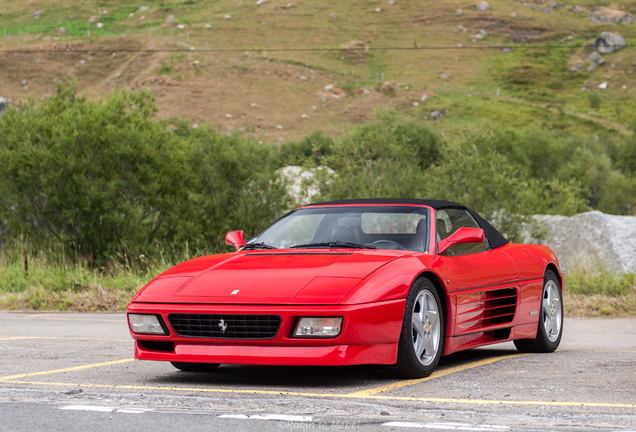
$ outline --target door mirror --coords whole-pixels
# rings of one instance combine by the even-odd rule
[[[482,228],[473,228],[463,227],[456,231],[447,238],[438,242],[438,254],[441,254],[447,250],[452,246],[456,244],[473,243],[482,243],[486,237]]]
[[[243,245],[246,243],[244,239],[244,232],[241,230],[237,231],[231,231],[227,233],[225,240],[225,244],[230,246],[234,246],[237,250]]]

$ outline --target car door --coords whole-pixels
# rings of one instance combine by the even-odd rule
[[[451,271],[452,276],[447,285],[453,311],[449,312],[456,318],[449,322],[449,327],[453,329],[449,336],[479,333],[509,326],[514,319],[517,306],[518,271],[512,259],[499,248],[491,248],[486,237],[483,243],[456,244],[445,251],[440,257]],[[436,216],[436,233],[438,242],[449,236],[461,227],[479,228],[478,224],[467,210],[457,208],[437,209]]]

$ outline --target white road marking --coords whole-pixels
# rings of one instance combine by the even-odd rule
[[[119,409],[115,412],[120,413],[138,414],[142,414],[149,411],[152,411],[152,409]]]
[[[111,407],[102,406],[84,405],[70,405],[59,408],[65,410],[85,411],[102,412],[111,412],[135,414],[142,414],[149,411],[154,410],[150,408],[126,409],[122,409]]]
[[[312,422],[313,418],[310,416],[302,416],[288,415],[276,414],[254,415],[230,414],[218,415],[219,418],[238,419],[248,419],[271,420],[279,421],[300,422]]]
[[[87,411],[106,412],[110,412],[114,411],[114,408],[110,407],[99,406],[83,405],[69,405],[71,406],[66,406],[59,409],[66,410]]]
[[[441,423],[433,422],[429,423],[415,422],[390,422],[382,424],[382,426],[411,428],[430,429],[438,429],[458,431],[490,432],[505,431],[511,429],[507,426],[485,425],[477,425],[465,423],[461,423],[445,422]]]

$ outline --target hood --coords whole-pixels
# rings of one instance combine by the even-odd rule
[[[336,304],[363,279],[383,265],[408,253],[403,251],[383,250],[329,250],[279,252],[265,251],[253,251],[203,257],[185,262],[163,273],[146,285],[132,301],[138,302],[169,303],[215,304]]]

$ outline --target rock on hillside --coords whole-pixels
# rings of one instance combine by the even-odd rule
[[[588,15],[594,21],[599,24],[616,23],[630,23],[636,20],[634,16],[628,12],[622,11],[608,7],[598,6],[600,7],[593,7],[590,11]]]
[[[563,270],[567,272],[576,268],[592,269],[596,268],[610,270],[622,273],[636,273],[636,216],[621,216],[604,214],[598,211],[593,211],[576,215],[571,217],[538,215],[534,217],[535,222],[548,233],[545,240],[539,242],[553,248],[560,261]],[[528,235],[524,242],[528,243],[537,242]]]
[[[602,32],[600,36],[595,40],[595,47],[599,52],[604,54],[613,52],[621,49],[625,47],[626,41],[624,37],[619,34],[607,32]]]
[[[316,201],[320,194],[319,186],[316,182],[316,175],[319,174],[324,177],[324,181],[328,183],[335,174],[335,171],[327,167],[322,167],[307,169],[300,166],[287,166],[277,170],[278,177],[286,183],[288,195],[291,199],[294,206],[301,205],[305,205],[310,203]]]

